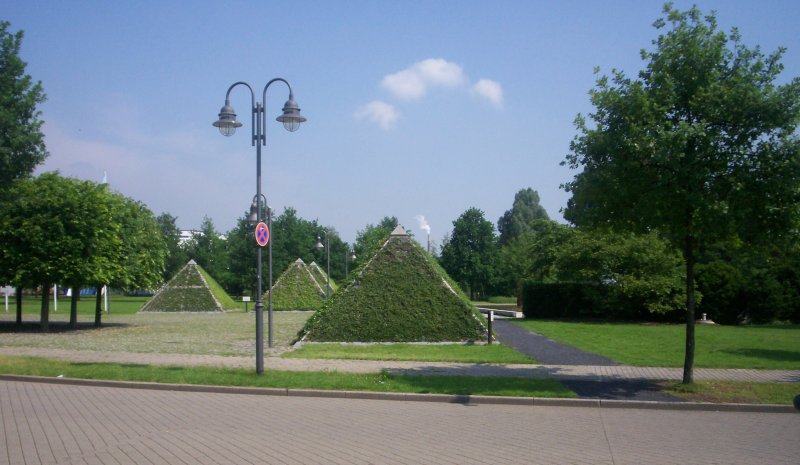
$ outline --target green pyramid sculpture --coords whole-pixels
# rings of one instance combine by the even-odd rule
[[[312,274],[316,280],[321,286],[324,290],[327,283],[328,276],[326,272],[315,262],[311,262],[308,266]],[[332,278],[330,280],[331,292],[335,292],[338,286]]]
[[[299,337],[306,341],[368,342],[461,341],[485,340],[487,331],[485,319],[438,264],[399,226],[384,244],[362,268],[354,273],[354,279],[344,286],[317,312],[307,322]]]
[[[211,276],[206,273],[195,261],[191,260],[143,306],[140,312],[221,312],[235,309],[236,305],[231,298]]]
[[[325,282],[319,282],[313,274],[311,268],[299,258],[286,269],[272,287],[273,310],[317,310],[323,306],[325,294]]]

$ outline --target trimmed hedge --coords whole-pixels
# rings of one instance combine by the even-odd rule
[[[389,238],[370,260],[357,272],[349,283],[332,296],[322,309],[309,319],[299,335],[302,339],[314,341],[361,342],[462,341],[481,340],[486,338],[485,319],[427,253],[407,235],[396,235]]]
[[[629,297],[618,291],[612,286],[594,283],[586,283],[564,282],[548,283],[528,281],[523,283],[521,299],[523,312],[526,318],[579,318],[613,320],[662,321],[671,321],[680,322],[686,313],[679,310],[662,313],[653,313],[648,310],[646,301]]]

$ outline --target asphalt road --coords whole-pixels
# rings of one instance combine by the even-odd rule
[[[374,400],[287,397],[149,390],[0,381],[0,460],[0,464],[367,464],[534,464],[545,463],[598,464],[724,463],[729,464],[800,463],[800,414],[686,411],[619,408],[483,405]]]

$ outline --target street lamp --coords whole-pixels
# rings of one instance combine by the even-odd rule
[[[289,90],[289,98],[284,105],[282,115],[276,118],[288,131],[293,132],[297,130],[302,122],[306,121],[293,97],[293,93],[290,84],[284,78],[276,78],[269,81],[264,87],[261,101],[257,102],[252,87],[247,83],[240,81],[231,85],[226,92],[225,104],[220,110],[218,120],[213,123],[225,137],[234,135],[236,129],[244,125],[236,119],[236,114],[230,103],[230,93],[237,85],[242,85],[248,88],[251,94],[251,145],[256,146],[257,159],[256,164],[256,176],[257,192],[254,201],[255,219],[258,223],[263,219],[260,205],[262,197],[261,186],[261,147],[266,144],[266,121],[265,114],[267,90],[272,83],[279,81],[285,83]],[[257,297],[255,309],[256,317],[256,370],[258,374],[263,374],[263,319],[262,276],[262,246],[258,246],[257,255]],[[272,333],[271,305],[270,307],[270,337]],[[254,211],[251,207],[251,216]]]
[[[326,301],[329,297],[330,289],[331,289],[330,282],[330,252],[329,241],[326,230],[322,230],[326,240],[326,244],[324,246],[320,240],[320,236],[317,237],[318,241],[314,248],[320,250],[326,247],[327,258],[326,256],[327,272],[326,281],[327,279],[326,288]]]
[[[357,258],[354,252],[351,252],[350,246],[348,246],[346,251],[345,252],[345,269],[346,275],[345,280],[347,280],[348,276],[349,261],[353,260],[353,261]]]

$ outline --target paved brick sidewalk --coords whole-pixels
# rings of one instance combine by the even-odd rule
[[[473,404],[243,395],[49,384],[0,380],[0,465],[23,464],[93,465],[98,464],[426,464],[719,464],[796,464],[800,455],[800,414],[617,409]]]
[[[302,359],[288,359],[277,357],[265,357],[265,368],[294,371],[332,371],[366,373],[384,370],[401,374],[490,376],[505,376],[570,380],[604,381],[609,380],[682,380],[682,368],[639,367],[625,366],[537,365],[514,365],[377,361]],[[255,357],[229,357],[205,355],[126,353],[2,347],[0,354],[11,355],[29,355],[83,362],[103,362],[157,365],[197,366],[255,367]],[[800,370],[703,369],[695,368],[695,380],[719,380],[777,382],[800,382]]]

